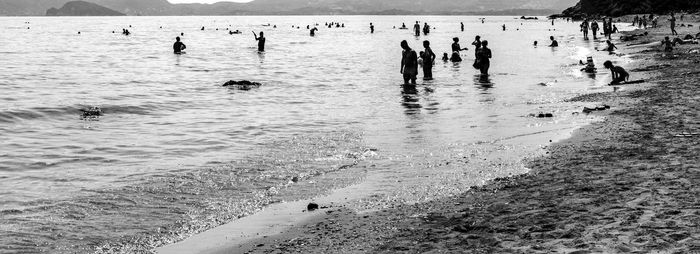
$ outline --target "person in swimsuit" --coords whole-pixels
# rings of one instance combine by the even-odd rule
[[[477,55],[478,62],[478,66],[482,75],[488,75],[488,73],[490,66],[490,60],[492,57],[492,53],[490,49],[488,47],[488,41],[482,41],[482,46]]]
[[[260,52],[264,52],[265,50],[265,45],[266,39],[264,36],[264,32],[261,31],[259,34],[260,36],[258,37],[253,30],[254,37],[255,35],[255,40],[258,41],[258,51]]]
[[[181,42],[181,38],[180,37],[176,37],[176,41],[173,46],[174,54],[182,54],[182,50],[184,50],[186,49],[186,45],[185,44]]]
[[[434,64],[436,57],[436,56],[430,47],[430,42],[426,40],[423,43],[425,50],[421,56],[423,60],[423,64],[424,78],[426,80],[431,80],[433,79],[432,74],[432,68]]]
[[[418,58],[416,52],[409,47],[407,41],[403,40],[400,45],[403,50],[402,54],[401,67],[401,71],[400,71],[403,75],[405,85],[411,84],[415,85],[418,71]]]

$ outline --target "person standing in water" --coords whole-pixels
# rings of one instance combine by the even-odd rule
[[[465,28],[463,22],[460,22],[461,26],[461,30],[463,33]]]
[[[315,33],[318,29],[315,27],[311,29],[310,32],[310,36],[313,36],[311,37],[315,36]]]
[[[480,71],[482,75],[488,75],[488,73],[490,66],[490,60],[492,57],[492,53],[491,51],[488,47],[488,41],[482,41],[482,46],[477,55],[477,62],[475,63],[475,67],[479,67]]]
[[[414,26],[415,36],[420,36],[420,32],[421,32],[419,21],[416,21],[416,24]]]
[[[425,47],[424,53],[420,56],[423,60],[423,64],[424,78],[426,80],[431,80],[433,79],[432,74],[432,67],[434,64],[436,57],[436,56],[430,47],[430,42],[426,40],[423,43],[424,49]]]
[[[265,50],[265,45],[266,39],[264,36],[264,32],[261,31],[259,34],[260,36],[258,37],[253,30],[254,37],[255,35],[255,40],[258,41],[258,51],[260,52],[264,52]]]
[[[186,45],[185,44],[181,42],[181,38],[180,37],[176,37],[176,41],[173,46],[174,54],[180,54],[184,53],[181,51],[186,49]]]
[[[481,39],[481,37],[477,35],[475,38],[475,40],[472,44],[474,47],[475,45],[475,57],[479,56],[478,55],[478,52],[482,45],[481,45],[482,43],[480,39]]]
[[[503,31],[506,31],[506,26],[504,23],[502,26]]]
[[[370,23],[370,29],[371,33],[374,33],[374,27],[373,23]]]
[[[403,40],[400,45],[403,50],[402,54],[401,67],[401,71],[400,71],[403,75],[405,85],[411,84],[415,85],[417,76],[418,68],[418,61],[416,52],[409,47],[407,41]]]

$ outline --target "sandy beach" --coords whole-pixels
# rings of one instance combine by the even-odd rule
[[[650,36],[636,41],[617,44],[627,54],[634,54],[635,64],[631,69],[632,79],[646,77],[646,84],[622,86],[614,92],[599,93],[577,97],[571,101],[611,105],[611,110],[590,113],[606,115],[605,120],[580,129],[568,140],[547,147],[548,155],[530,163],[531,173],[509,178],[501,178],[454,197],[378,211],[359,213],[343,207],[333,207],[316,211],[316,216],[282,233],[229,247],[220,253],[552,253],[700,253],[700,167],[697,162],[700,155],[700,91],[697,87],[699,58],[698,45],[680,45],[671,53],[663,52],[659,44],[632,49],[634,45],[659,41],[670,32],[665,22],[660,29],[649,29]],[[698,32],[692,27],[679,27],[681,36]]]

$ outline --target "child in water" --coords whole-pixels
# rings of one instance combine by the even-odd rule
[[[445,62],[449,61],[448,53],[443,53],[442,61],[443,60]]]
[[[611,83],[608,85],[618,85],[628,80],[630,75],[629,74],[625,69],[619,66],[614,66],[611,61],[607,61],[604,63],[604,67],[611,70],[613,79]]]

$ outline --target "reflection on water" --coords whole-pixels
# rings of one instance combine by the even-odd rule
[[[494,87],[494,85],[492,82],[489,74],[479,74],[474,76],[475,83],[482,91],[486,92],[490,89]]]

